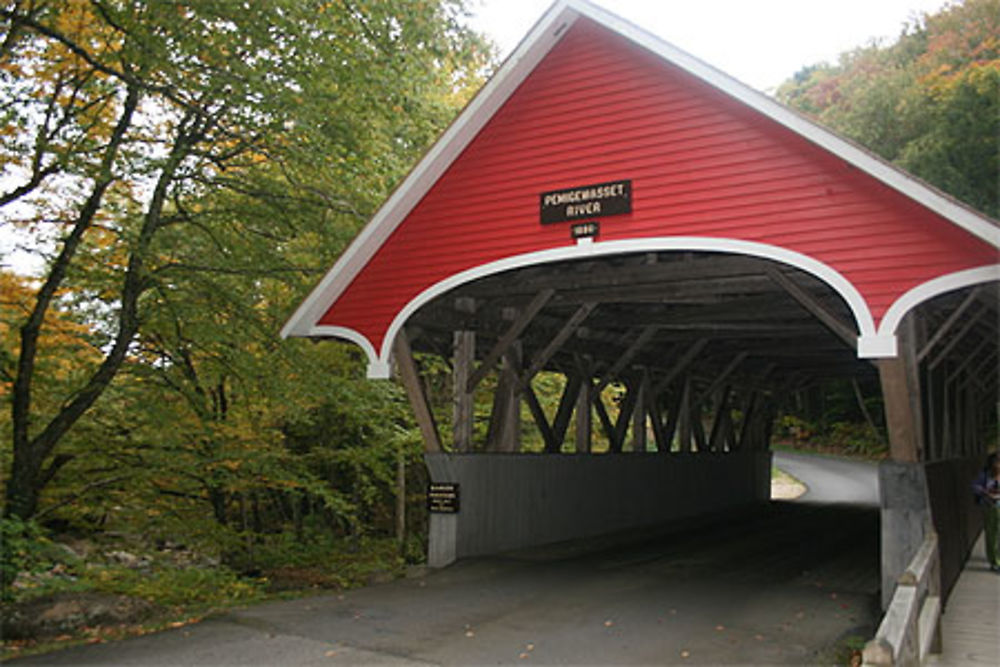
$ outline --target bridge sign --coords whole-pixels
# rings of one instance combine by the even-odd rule
[[[460,507],[459,488],[459,484],[455,483],[433,483],[429,483],[427,497],[428,509],[431,513],[458,514]]]

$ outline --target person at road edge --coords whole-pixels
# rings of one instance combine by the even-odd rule
[[[991,453],[987,458],[985,466],[973,483],[973,490],[977,504],[982,507],[984,520],[986,557],[991,571],[1000,573],[1000,456],[996,453]]]

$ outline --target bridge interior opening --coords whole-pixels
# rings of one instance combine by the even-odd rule
[[[730,451],[744,447],[766,449],[776,403],[831,378],[852,379],[877,392],[877,373],[871,362],[857,358],[854,346],[857,333],[852,314],[843,299],[817,277],[768,259],[721,253],[649,252],[539,265],[491,275],[456,288],[424,305],[409,319],[404,330],[414,351],[429,353],[449,362],[455,377],[451,414],[441,413],[442,421],[452,421],[445,447],[454,451],[519,451],[534,440],[545,452],[650,451]],[[557,404],[543,405],[542,392],[562,394]],[[488,414],[483,414],[483,392],[495,394]],[[516,404],[525,403],[523,424]]]

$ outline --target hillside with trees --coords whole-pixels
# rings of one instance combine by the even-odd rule
[[[777,90],[778,99],[979,211],[998,219],[998,194],[1000,167],[1000,0],[967,0],[947,5],[942,11],[905,25],[897,41],[889,45],[871,44],[842,54],[837,64],[815,64],[803,68]]]

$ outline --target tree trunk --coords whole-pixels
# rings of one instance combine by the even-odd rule
[[[92,195],[85,204],[71,233],[40,291],[29,319],[21,329],[21,348],[12,394],[13,465],[7,485],[7,503],[4,515],[29,519],[37,512],[39,496],[60,466],[55,460],[46,472],[41,467],[64,436],[91,407],[111,383],[125,359],[139,327],[138,300],[151,285],[146,274],[146,258],[155,235],[161,224],[163,208],[177,169],[200,135],[200,130],[190,129],[185,121],[174,144],[171,154],[159,176],[135,245],[131,251],[121,290],[117,327],[113,342],[102,363],[36,436],[30,438],[29,425],[32,420],[31,396],[39,338],[45,315],[70,266],[73,257],[100,206],[101,196],[111,182],[97,184]],[[122,140],[131,118],[131,111],[138,103],[138,94],[131,90],[104,162],[113,161],[117,146]]]

